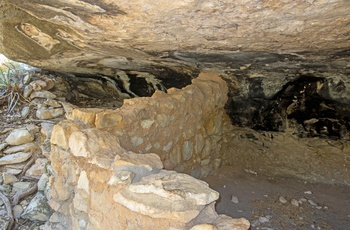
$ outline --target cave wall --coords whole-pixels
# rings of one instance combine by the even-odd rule
[[[123,106],[115,110],[94,109],[75,109],[68,115],[69,119],[61,122],[53,128],[51,140],[51,153],[50,158],[53,174],[50,180],[49,204],[55,212],[46,225],[52,229],[187,229],[197,225],[206,224],[210,227],[218,226],[218,229],[249,229],[249,222],[244,219],[233,219],[224,215],[219,215],[215,212],[214,203],[220,197],[218,193],[210,189],[206,183],[188,175],[162,169],[174,169],[191,173],[195,176],[205,176],[220,165],[222,156],[221,145],[226,135],[224,125],[230,126],[223,108],[226,100],[227,88],[226,84],[216,73],[201,73],[190,85],[181,90],[173,89],[167,93],[157,92],[150,98],[138,98],[126,100]]]

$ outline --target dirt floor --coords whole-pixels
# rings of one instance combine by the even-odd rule
[[[235,217],[244,217],[250,221],[252,230],[257,229],[261,230],[318,229],[346,230],[350,228],[350,187],[338,185],[333,185],[314,183],[310,183],[293,178],[289,178],[267,177],[248,170],[239,172],[233,170],[232,166],[223,166],[217,173],[204,179],[212,188],[220,193],[220,198],[216,205],[217,213],[224,214]]]

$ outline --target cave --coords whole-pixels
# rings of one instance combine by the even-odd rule
[[[155,2],[148,0],[126,2],[103,0],[40,0],[2,0],[0,4],[0,52],[13,61],[1,68],[0,80],[2,125],[0,135],[1,206],[0,225],[3,229],[76,229],[219,229],[346,229],[350,224],[350,20],[350,3],[346,0],[256,0],[220,1],[188,0]],[[22,132],[29,135],[27,142],[13,141]],[[33,203],[38,198],[42,204],[36,210]],[[25,185],[30,187],[22,190],[17,187]],[[17,62],[29,65],[25,68]]]

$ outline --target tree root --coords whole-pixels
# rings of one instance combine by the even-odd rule
[[[31,157],[31,159],[27,162],[22,171],[18,177],[19,180],[21,180],[23,176],[24,176],[27,171],[32,165],[33,164],[35,163],[36,157]]]
[[[38,187],[36,182],[32,187],[27,190],[22,192],[18,192],[13,196],[12,201],[12,205],[14,206],[18,204],[20,200],[27,196],[28,196],[32,194],[37,191]]]
[[[8,217],[9,217],[9,225],[7,226],[7,230],[11,230],[14,223],[14,216],[13,216],[11,204],[8,198],[0,191],[0,198],[3,202],[5,205]]]

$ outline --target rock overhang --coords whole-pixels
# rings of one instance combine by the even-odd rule
[[[174,2],[169,0],[158,3],[151,1],[140,1],[112,3],[106,0],[92,1],[33,1],[15,0],[11,1],[3,1],[2,10],[5,16],[2,20],[2,52],[11,58],[24,61],[48,69],[62,69],[71,72],[96,69],[103,68],[138,70],[150,70],[163,67],[173,68],[196,69],[196,63],[203,63],[203,59],[218,62],[239,62],[245,59],[271,60],[271,55],[276,55],[280,52],[289,53],[307,52],[329,54],[348,50],[350,46],[349,22],[348,11],[350,3],[344,0],[328,1],[324,0],[294,1],[281,2],[276,0],[266,1],[197,1],[191,0]]]

